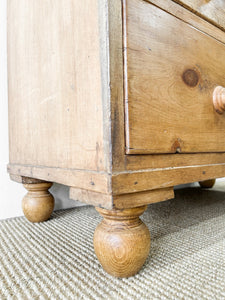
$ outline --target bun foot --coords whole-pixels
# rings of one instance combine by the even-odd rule
[[[200,181],[199,183],[200,187],[205,188],[212,188],[214,185],[216,181],[216,179],[208,179],[210,180]]]
[[[108,210],[100,208],[95,208],[104,218],[102,222],[97,227],[94,234],[94,247],[97,257],[105,271],[114,276],[119,277],[129,277],[137,273],[142,267],[149,253],[150,247],[150,234],[147,226],[138,217],[146,210],[146,206],[136,208],[120,210]]]
[[[54,208],[54,199],[53,197],[48,190],[52,185],[52,183],[46,182],[41,182],[43,183],[28,184],[24,184],[24,186],[28,191],[28,192],[25,196],[22,201],[22,207],[25,217],[31,222],[41,222],[45,221],[50,218],[52,212]]]

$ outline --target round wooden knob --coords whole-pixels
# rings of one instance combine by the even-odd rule
[[[214,90],[213,95],[213,101],[214,107],[217,113],[222,114],[225,110],[225,88],[221,86],[217,86]]]

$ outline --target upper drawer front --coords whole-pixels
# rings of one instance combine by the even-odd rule
[[[225,29],[225,0],[173,0],[173,1],[178,3],[192,11],[196,14],[202,17],[212,23],[223,29]]]
[[[221,43],[171,15],[145,1],[137,0],[127,0],[125,10],[125,31],[124,36],[125,50],[124,54],[125,74],[126,146],[127,154],[160,153],[171,153],[180,152],[184,153],[207,152],[225,152],[225,115],[220,115],[214,111],[212,97],[215,86],[225,86],[225,45]]]

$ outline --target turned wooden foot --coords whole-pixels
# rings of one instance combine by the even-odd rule
[[[114,276],[119,277],[128,277],[137,273],[143,265],[149,253],[150,247],[150,234],[147,226],[138,217],[146,210],[146,205],[141,207],[121,210],[108,210],[100,208],[95,208],[104,218],[102,222],[97,227],[94,234],[94,246],[95,252],[99,260],[105,271]]]
[[[24,184],[24,186],[28,191],[28,192],[25,196],[22,201],[22,206],[24,214],[27,219],[32,222],[41,222],[46,221],[50,217],[52,212],[54,208],[54,200],[53,196],[49,193],[48,189],[52,186],[52,183],[46,182],[42,182],[40,183],[28,184]]]
[[[199,183],[202,188],[212,188],[214,185],[216,181],[216,179],[208,179],[210,180],[200,181]]]

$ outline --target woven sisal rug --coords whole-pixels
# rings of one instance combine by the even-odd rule
[[[0,221],[0,299],[91,299],[143,299],[211,299],[225,299],[225,183],[218,183],[213,190],[205,190],[195,187],[177,191],[175,200],[151,205],[143,215],[143,219],[151,231],[152,244],[150,254],[142,270],[136,276],[126,279],[116,279],[105,273],[102,269],[95,256],[92,243],[93,233],[101,218],[94,208],[88,206],[55,212],[49,221],[39,224],[31,224],[22,217]]]

